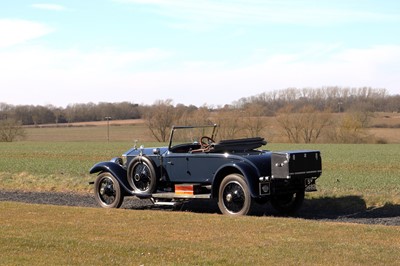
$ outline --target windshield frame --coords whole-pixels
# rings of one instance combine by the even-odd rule
[[[214,140],[216,140],[215,139],[217,132],[217,124],[213,124],[215,125],[211,125],[193,126],[173,126],[171,129],[170,137],[169,141],[168,150],[172,150],[170,149],[177,144],[177,143],[173,145],[173,142],[174,134],[176,130],[191,129],[201,129],[206,130],[212,128],[212,132],[210,138]],[[198,141],[200,140],[195,140]]]

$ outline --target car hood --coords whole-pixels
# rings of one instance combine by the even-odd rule
[[[163,154],[168,151],[168,148],[166,147],[155,147],[145,148],[139,147],[141,148],[133,148],[124,153],[123,156],[136,156],[140,154],[145,155],[154,155],[156,151],[156,149],[159,149],[159,154]]]

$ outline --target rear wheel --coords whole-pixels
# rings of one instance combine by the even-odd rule
[[[248,186],[242,175],[236,174],[230,174],[225,177],[222,181],[219,190],[218,204],[220,211],[224,214],[235,216],[246,215],[250,213],[253,203]]]
[[[286,194],[273,196],[271,199],[271,203],[274,208],[279,212],[282,214],[287,215],[292,215],[296,213],[300,208],[301,207],[304,200],[305,192],[304,190],[300,190],[294,193]]]
[[[112,174],[107,172],[102,172],[104,173],[99,174],[95,182],[95,198],[97,202],[101,207],[108,208],[118,208],[122,205],[124,197],[121,190],[120,185],[118,181]]]

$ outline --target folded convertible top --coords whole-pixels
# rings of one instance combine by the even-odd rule
[[[222,140],[214,144],[213,143],[213,148],[209,151],[212,152],[221,152],[242,151],[246,151],[255,149],[267,144],[267,141],[264,140],[264,138],[259,137],[256,137],[252,138],[233,139],[229,140]]]

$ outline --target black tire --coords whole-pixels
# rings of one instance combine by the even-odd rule
[[[225,177],[222,181],[219,188],[218,202],[218,206],[223,215],[224,214],[233,216],[237,216],[250,214],[253,206],[253,200],[250,193],[249,188],[247,184],[242,175],[236,174],[230,174]]]
[[[142,194],[150,194],[154,192],[156,188],[156,174],[155,169],[152,163],[148,158],[144,157],[136,157],[130,162],[128,169],[128,174],[127,178],[130,185],[135,193]]]
[[[104,173],[99,174],[95,182],[95,198],[97,202],[101,207],[106,208],[118,208],[122,205],[124,197],[123,193],[122,193],[120,185],[118,181],[112,174],[107,172],[102,172]]]
[[[305,191],[303,190],[299,190],[298,192],[294,193],[279,195],[273,196],[271,199],[271,203],[274,208],[275,209],[280,213],[284,215],[292,215],[296,213],[301,207],[304,200],[305,195]]]

